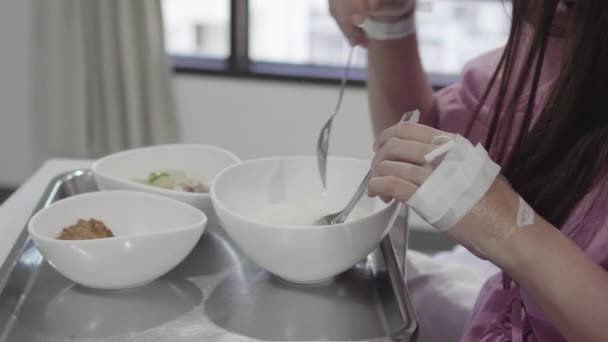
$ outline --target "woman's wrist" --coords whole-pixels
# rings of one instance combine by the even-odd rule
[[[379,13],[370,13],[368,17],[373,20],[376,21],[390,23],[398,22],[407,19],[414,19],[415,15],[415,6],[411,6],[409,10],[400,15],[382,15]]]
[[[538,245],[550,241],[555,234],[561,234],[559,231],[536,215],[535,224],[525,227],[519,228],[510,236],[499,244],[490,259],[495,264],[509,274],[515,275],[521,272],[526,272],[526,267],[533,265],[534,261],[537,257],[536,252],[542,249]]]
[[[399,40],[415,34],[416,30],[415,16],[413,11],[411,12],[399,17],[377,17],[371,16],[365,19],[361,27],[365,33],[368,40],[385,41],[390,41]]]

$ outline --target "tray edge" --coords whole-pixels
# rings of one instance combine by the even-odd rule
[[[49,182],[34,208],[28,217],[27,221],[24,226],[3,263],[0,266],[0,294],[4,291],[9,279],[17,264],[19,258],[27,246],[30,239],[27,227],[30,219],[34,215],[43,208],[47,206],[49,202],[54,196],[56,192],[60,189],[62,184],[74,177],[77,177],[89,172],[89,169],[79,169],[61,173],[53,177]]]

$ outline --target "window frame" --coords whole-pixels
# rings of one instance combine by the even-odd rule
[[[249,0],[230,0],[229,28],[230,33],[229,56],[225,59],[220,59],[200,56],[176,55],[170,55],[175,74],[187,74],[254,79],[339,85],[345,68],[337,66],[310,65],[268,62],[254,62],[249,57]],[[440,89],[458,81],[461,76],[449,74],[429,73],[428,77],[434,89]],[[348,85],[352,86],[365,87],[367,77],[365,68],[351,68]]]

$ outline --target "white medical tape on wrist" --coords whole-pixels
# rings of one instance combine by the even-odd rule
[[[534,211],[523,198],[519,197],[519,201],[517,217],[517,224],[519,228],[525,227],[533,224],[535,215]]]
[[[428,154],[425,158],[429,163],[443,155],[443,159],[428,179],[424,182],[407,203],[411,207],[428,222],[444,233],[458,223],[485,195],[500,172],[500,166],[492,161],[485,150],[481,145],[474,146],[466,139],[457,134],[452,140],[442,145]]]
[[[414,34],[416,31],[415,15],[411,14],[406,16],[395,22],[388,22],[382,21],[372,18],[366,18],[363,24],[360,26],[366,34],[368,39],[379,40],[398,40]]]

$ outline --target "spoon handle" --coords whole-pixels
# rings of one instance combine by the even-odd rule
[[[342,78],[337,101],[334,111],[322,128],[317,141],[317,158],[318,166],[323,187],[325,190],[327,187],[326,181],[328,150],[329,152],[329,143],[331,132],[331,128],[333,120],[340,110],[344,94],[346,84],[348,80],[349,73],[351,69],[355,46],[352,46],[349,51],[344,73]]]
[[[340,86],[339,94],[337,102],[334,111],[333,115],[337,114],[341,106],[344,94],[345,87],[348,80],[348,77],[351,69],[352,63],[352,59],[354,54],[355,48],[355,46],[352,46],[349,51],[346,64]]]
[[[367,190],[369,180],[371,179],[372,174],[370,169],[365,177],[354,194],[351,199],[343,210],[332,220],[331,224],[343,223],[350,214]]]

